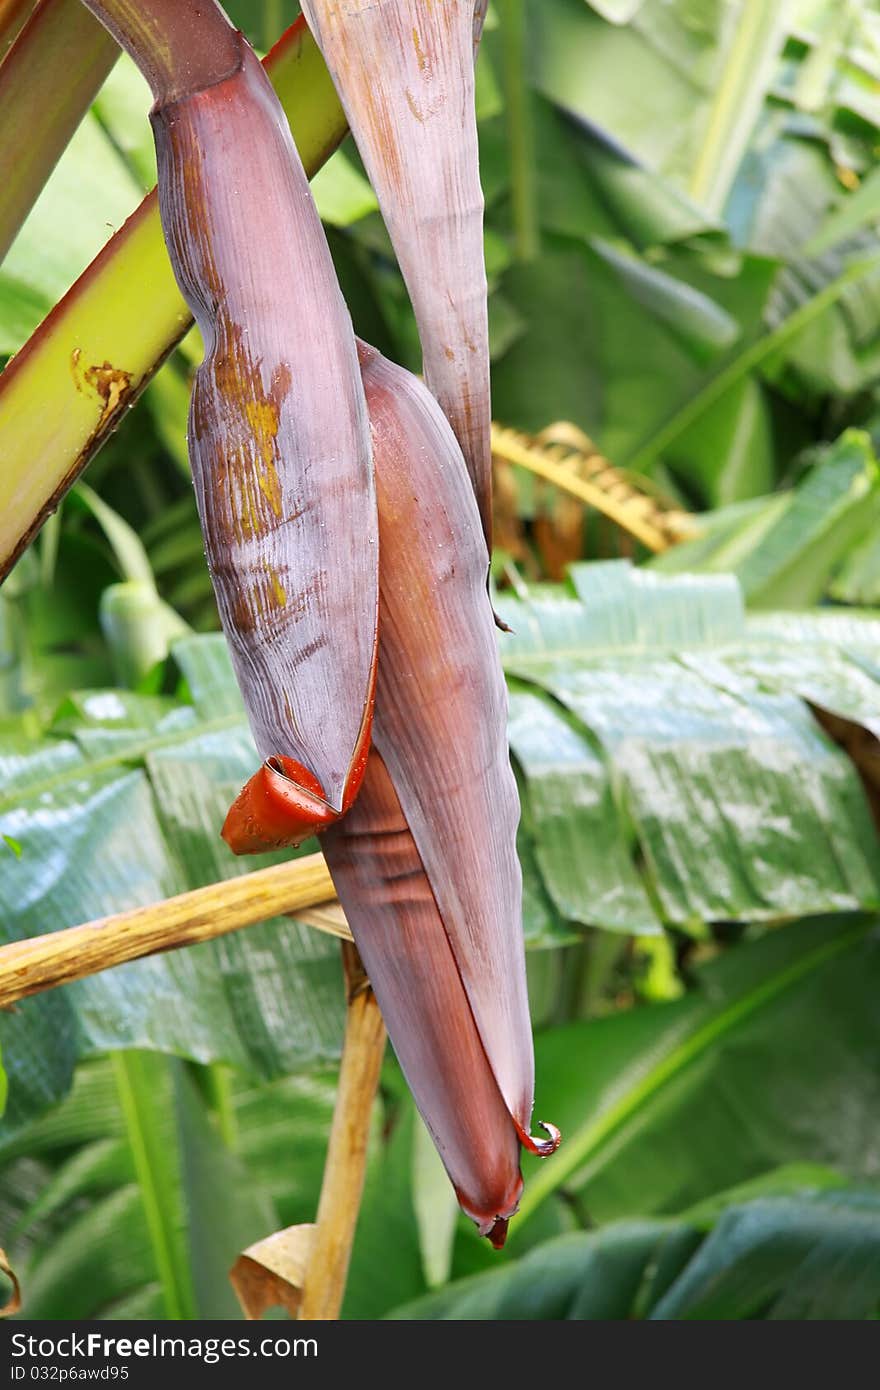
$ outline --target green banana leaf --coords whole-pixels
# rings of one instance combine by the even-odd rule
[[[335,1097],[335,1076],[321,1073],[257,1085],[220,1068],[203,1069],[139,1051],[81,1064],[72,1094],[52,1111],[0,1145],[0,1228],[24,1291],[24,1318],[241,1318],[226,1272],[242,1249],[281,1227],[314,1221]],[[346,1295],[346,1317],[374,1318],[425,1289],[413,1203],[413,1157],[417,1118],[411,1103],[399,1108],[397,1101],[378,1102],[370,1140],[366,1182]]]
[[[696,537],[649,561],[650,568],[667,574],[732,572],[737,576],[750,608],[807,608],[829,595],[845,602],[870,602],[879,589],[872,582],[871,555],[877,550],[874,535],[880,515],[880,473],[869,436],[850,429],[833,445],[817,453],[796,489],[698,516]]]
[[[571,419],[585,429],[610,459],[644,473],[664,462],[687,496],[712,507],[734,502],[769,491],[789,462],[811,438],[809,415],[826,394],[854,397],[877,377],[876,304],[879,271],[875,245],[851,246],[821,262],[788,266],[785,259],[688,247],[665,247],[609,253],[608,235],[590,205],[562,216],[556,211],[540,260],[509,265],[502,273],[498,290],[518,327],[495,355],[492,398],[499,418],[535,433],[553,419]],[[595,153],[587,146],[586,167],[593,172]],[[549,187],[551,160],[544,159],[544,181]],[[560,206],[552,191],[546,200],[551,211]],[[630,346],[637,337],[641,349],[635,358]]]
[[[613,23],[625,23],[630,21],[644,2],[644,0],[586,0],[603,18]]]
[[[72,697],[60,711],[52,737],[33,741],[12,734],[3,742],[3,830],[21,844],[20,858],[8,853],[1,882],[5,940],[50,930],[160,898],[259,866],[230,856],[217,833],[229,803],[255,765],[255,752],[223,650],[219,680],[211,684],[212,660],[196,648],[191,661],[183,649],[179,658],[194,704],[112,690]],[[12,1127],[66,1092],[76,1059],[110,1049],[144,1046],[205,1061],[221,1060],[264,1076],[286,1074],[338,1056],[343,1018],[338,948],[333,940],[283,918],[190,950],[153,958],[25,1002],[1,1023],[12,1092],[4,1123]]]
[[[500,418],[536,432],[552,419],[570,418],[583,427],[613,461],[641,472],[669,473],[689,501],[718,507],[769,491],[799,449],[822,429],[816,422],[821,402],[830,392],[853,399],[877,378],[877,238],[838,240],[830,254],[816,255],[807,244],[822,234],[829,217],[845,216],[852,196],[841,188],[841,162],[857,176],[870,169],[880,112],[877,100],[859,105],[857,71],[870,47],[870,23],[860,9],[834,49],[819,99],[803,80],[817,46],[794,6],[680,1],[609,12],[576,0],[537,0],[529,6],[531,77],[542,98],[567,117],[568,137],[578,144],[578,162],[561,157],[562,139],[540,106],[536,113],[541,225],[546,230],[540,260],[507,268],[500,289],[519,326],[495,364],[494,398]],[[583,243],[600,250],[599,238],[610,238],[632,263],[627,282],[596,264]],[[701,329],[716,319],[715,338],[704,337],[702,360],[693,354],[694,303],[702,300]],[[722,355],[719,328],[725,312],[741,329]],[[557,192],[555,169],[562,163],[568,170],[564,197]],[[843,154],[839,128],[854,131]],[[786,25],[799,36],[781,49]]]
[[[620,1286],[616,1219],[660,1235],[685,1223],[681,1262],[635,1307],[635,1315],[696,1316],[709,1278],[715,1283],[715,1246],[702,1245],[703,1266],[684,1266],[710,1227],[727,1232],[727,1211],[843,1185],[848,1177],[874,1178],[880,1165],[871,1127],[878,1100],[880,1042],[875,1007],[878,966],[878,919],[842,917],[795,924],[728,952],[696,973],[692,993],[678,1004],[645,1006],[605,1019],[549,1030],[537,1039],[540,1110],[564,1124],[567,1143],[551,1163],[530,1165],[522,1214],[512,1226],[510,1257],[487,1254],[463,1219],[454,1232],[453,1276],[503,1264],[502,1279],[533,1262],[560,1273],[536,1281],[531,1311],[511,1309],[504,1316],[564,1317],[574,1292],[552,1236],[581,1222],[602,1222],[599,1234],[566,1236],[562,1249],[597,1240],[602,1280],[576,1275],[582,1317],[633,1316],[633,1305],[607,1301],[602,1290],[641,1287],[639,1273]],[[134,1062],[143,1122],[152,1116],[163,1159],[139,1182],[129,1126],[116,1101],[118,1059],[83,1064],[69,1100],[0,1144],[0,1226],[25,1290],[24,1316],[72,1316],[70,1286],[76,1286],[76,1316],[162,1316],[164,1284],[157,1270],[157,1228],[177,1255],[176,1286],[190,1292],[202,1316],[221,1316],[222,1275],[233,1234],[242,1241],[270,1202],[277,1226],[308,1220],[314,1213],[333,1098],[332,1081],[317,1074],[259,1085],[229,1074],[222,1111],[223,1154],[214,1131],[217,1118],[200,1104],[191,1072],[176,1061],[126,1054]],[[424,1234],[417,1229],[419,1153],[411,1108],[396,1106],[402,1080],[389,1062],[371,1140],[368,1174],[344,1316],[378,1318],[426,1291]],[[825,1286],[792,1285],[786,1263],[784,1278],[765,1295],[795,1316],[832,1315]],[[726,1287],[757,1286],[767,1269],[763,1244],[752,1254],[741,1237],[739,1256],[720,1259]],[[854,1220],[842,1225],[834,1247],[842,1260],[864,1255]],[[195,1217],[223,1200],[231,1233],[204,1232]],[[573,1147],[586,1177],[557,1170],[550,1203],[540,1183]],[[835,1294],[855,1317],[859,1307],[852,1279],[839,1280]],[[200,1184],[202,1198],[181,1222],[184,1181]],[[488,1292],[487,1300],[449,1316],[502,1316]],[[182,1085],[191,1112],[185,1125],[168,1088]],[[203,1136],[204,1154],[193,1169],[191,1130]],[[806,1222],[801,1254],[814,1247],[817,1228]],[[672,1312],[658,1301],[681,1276]],[[804,1053],[804,1037],[820,1037],[823,1045]],[[440,1316],[433,1305],[418,1304],[418,1316]],[[680,1222],[661,1213],[688,1209]],[[147,1220],[150,1200],[162,1219]],[[713,1317],[734,1315],[712,1303]],[[756,1180],[779,1163],[784,1171]],[[243,1181],[251,1204],[240,1202]]]
[[[853,547],[832,579],[828,591],[831,598],[846,604],[880,607],[880,535],[874,530]]]
[[[808,1162],[832,1166],[855,1180],[875,1180],[880,1167],[873,1117],[880,1102],[880,1023],[875,1005],[880,970],[880,920],[872,914],[807,919],[763,934],[722,954],[691,974],[689,991],[680,1001],[654,1004],[549,1030],[537,1038],[537,1091],[541,1113],[560,1125],[566,1140],[551,1164],[529,1162],[520,1216],[511,1230],[512,1250],[542,1236],[560,1204],[579,1213],[579,1225],[634,1216],[674,1213],[781,1164]]]
[[[767,921],[878,905],[880,889],[876,832],[855,769],[814,723],[807,701],[867,725],[880,714],[880,688],[863,666],[880,637],[880,623],[867,619],[836,634],[821,617],[803,616],[780,645],[777,624],[744,617],[739,589],[731,576],[661,576],[611,562],[571,568],[575,594],[535,591],[526,602],[498,596],[499,611],[515,632],[502,641],[502,657],[512,685],[511,749],[522,776],[525,828],[535,838],[536,856],[550,897],[569,918],[618,930],[640,931],[652,917],[688,931],[712,921]],[[544,817],[553,834],[535,832]]]
[[[774,922],[819,912],[843,913],[880,904],[878,841],[857,770],[812,718],[810,704],[869,728],[880,716],[880,624],[870,619],[840,630],[821,617],[803,616],[779,638],[781,616],[746,620],[733,578],[659,576],[615,563],[573,567],[573,589],[516,600],[500,595],[499,608],[515,631],[501,645],[511,687],[511,746],[524,800],[520,845],[525,878],[527,942],[535,946],[561,945],[586,926],[646,936],[670,925],[699,936],[710,921]],[[216,833],[229,802],[254,765],[255,755],[221,636],[184,638],[173,650],[186,690],[178,699],[103,689],[69,697],[41,739],[10,731],[0,743],[4,776],[0,830],[20,848],[19,858],[8,846],[0,888],[6,940],[53,930],[243,872],[249,865],[230,856]],[[116,1048],[151,1048],[204,1062],[222,1061],[266,1078],[308,1068],[336,1057],[343,1028],[337,950],[333,941],[284,919],[203,946],[141,961],[29,1000],[0,1022],[10,1096],[5,1125],[17,1126],[67,1092],[76,1060]]]
[[[867,231],[810,260],[793,259],[776,280],[773,294],[767,306],[766,321],[770,334],[784,330],[784,325],[806,315],[806,323],[777,361],[770,357],[764,368],[767,378],[796,403],[826,394],[853,395],[872,386],[880,369],[880,345],[877,333],[877,318],[880,305],[880,269],[876,254],[876,234]],[[821,295],[836,284],[841,287],[830,312],[817,315],[811,310]],[[863,268],[850,278],[849,266]]]
[[[671,0],[661,5],[614,0],[592,5],[580,0],[529,0],[532,70],[537,88],[570,112],[610,133],[629,156],[655,169],[683,189],[690,185],[710,202],[721,195],[731,176],[723,167],[732,154],[741,153],[762,107],[771,115],[782,103],[800,116],[804,93],[798,82],[812,46],[803,43],[804,21],[797,3],[740,6],[729,0]],[[800,126],[815,138],[828,138],[827,130],[856,114],[866,129],[880,124],[880,102],[876,90],[870,6],[850,12],[850,27],[831,71],[822,118]],[[772,10],[783,29],[770,43],[761,23]],[[799,42],[781,50],[786,31],[798,30]],[[751,10],[752,24],[737,24],[744,10]],[[694,177],[701,157],[706,166],[701,179]],[[870,161],[867,143],[860,153]],[[826,11],[832,15],[839,7],[829,4]]]
[[[728,1206],[707,1235],[688,1220],[630,1220],[594,1232],[566,1235],[550,1240],[514,1264],[459,1282],[394,1312],[397,1319],[494,1320],[874,1320],[880,1311],[880,1193],[846,1189],[761,1198]]]
[[[24,1316],[48,1318],[119,1317],[191,1318],[240,1315],[225,1272],[242,1247],[270,1230],[277,1215],[268,1188],[258,1189],[249,1181],[241,1160],[228,1150],[187,1065],[149,1053],[128,1052],[81,1070],[71,1099],[2,1150],[4,1232],[25,1286]],[[291,1117],[307,1118],[296,1106],[296,1083],[290,1083],[287,1096]]]
[[[831,210],[824,223],[806,249],[813,255],[818,255],[859,233],[867,226],[876,225],[880,217],[880,170],[872,169],[849,198],[842,200]]]

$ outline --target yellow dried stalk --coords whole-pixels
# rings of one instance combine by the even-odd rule
[[[7,944],[0,949],[0,1008],[6,1008],[23,998],[145,956],[200,943],[278,915],[291,915],[335,936],[347,936],[340,911],[332,912],[333,885],[322,855],[315,854],[169,898],[161,902],[36,937]]]
[[[643,490],[599,453],[587,435],[571,422],[561,422],[549,426],[536,437],[494,422],[491,434],[493,460],[525,469],[600,512],[654,553],[659,553],[693,535],[695,527],[693,520],[686,512]]]
[[[298,1315],[301,1320],[337,1320],[341,1309],[364,1184],[371,1114],[379,1082],[387,1035],[382,1016],[355,945],[343,943],[342,956],[347,1002],[346,1026],[336,1101],[315,1226]]]

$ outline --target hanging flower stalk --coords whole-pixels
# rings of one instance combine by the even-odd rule
[[[461,451],[444,414],[425,387],[363,345],[358,353],[306,179],[273,92],[245,40],[204,0],[87,0],[140,64],[152,85],[163,225],[175,274],[205,336],[206,357],[196,376],[190,418],[190,454],[209,563],[242,695],[263,762],[230,809],[222,834],[238,854],[293,844],[322,831],[327,859],[405,1073],[466,1212],[499,1245],[520,1193],[519,1145],[549,1153],[558,1141],[530,1139],[533,1067],[521,928],[521,881],[514,845],[519,806],[506,748],[506,698],[485,586],[485,550],[479,513]]]
[[[302,10],[327,63],[385,219],[413,305],[421,339],[425,380],[447,415],[461,446],[476,494],[486,543],[491,547],[491,457],[487,296],[483,244],[483,208],[474,102],[474,54],[485,18],[486,0],[377,0],[303,0]]]

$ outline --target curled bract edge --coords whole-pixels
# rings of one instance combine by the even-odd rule
[[[522,1145],[531,1153],[540,1157],[547,1157],[553,1154],[560,1145],[562,1138],[561,1130],[551,1123],[543,1121],[537,1121],[538,1127],[544,1130],[548,1137],[545,1141],[537,1139],[518,1125],[517,1129]]]
[[[294,759],[278,754],[270,755],[242,788],[226,815],[221,834],[231,850],[238,855],[267,852],[284,848],[297,848],[309,837],[327,828],[353,805],[362,784],[370,748],[374,706],[376,660],[374,656],[367,706],[339,808],[329,805],[319,781],[308,769]]]

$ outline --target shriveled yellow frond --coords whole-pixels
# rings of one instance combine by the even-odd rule
[[[695,523],[687,513],[635,483],[597,451],[589,437],[576,425],[564,421],[551,424],[537,436],[531,436],[498,423],[493,423],[491,438],[493,459],[528,470],[601,513],[653,552],[659,553],[694,534]]]

